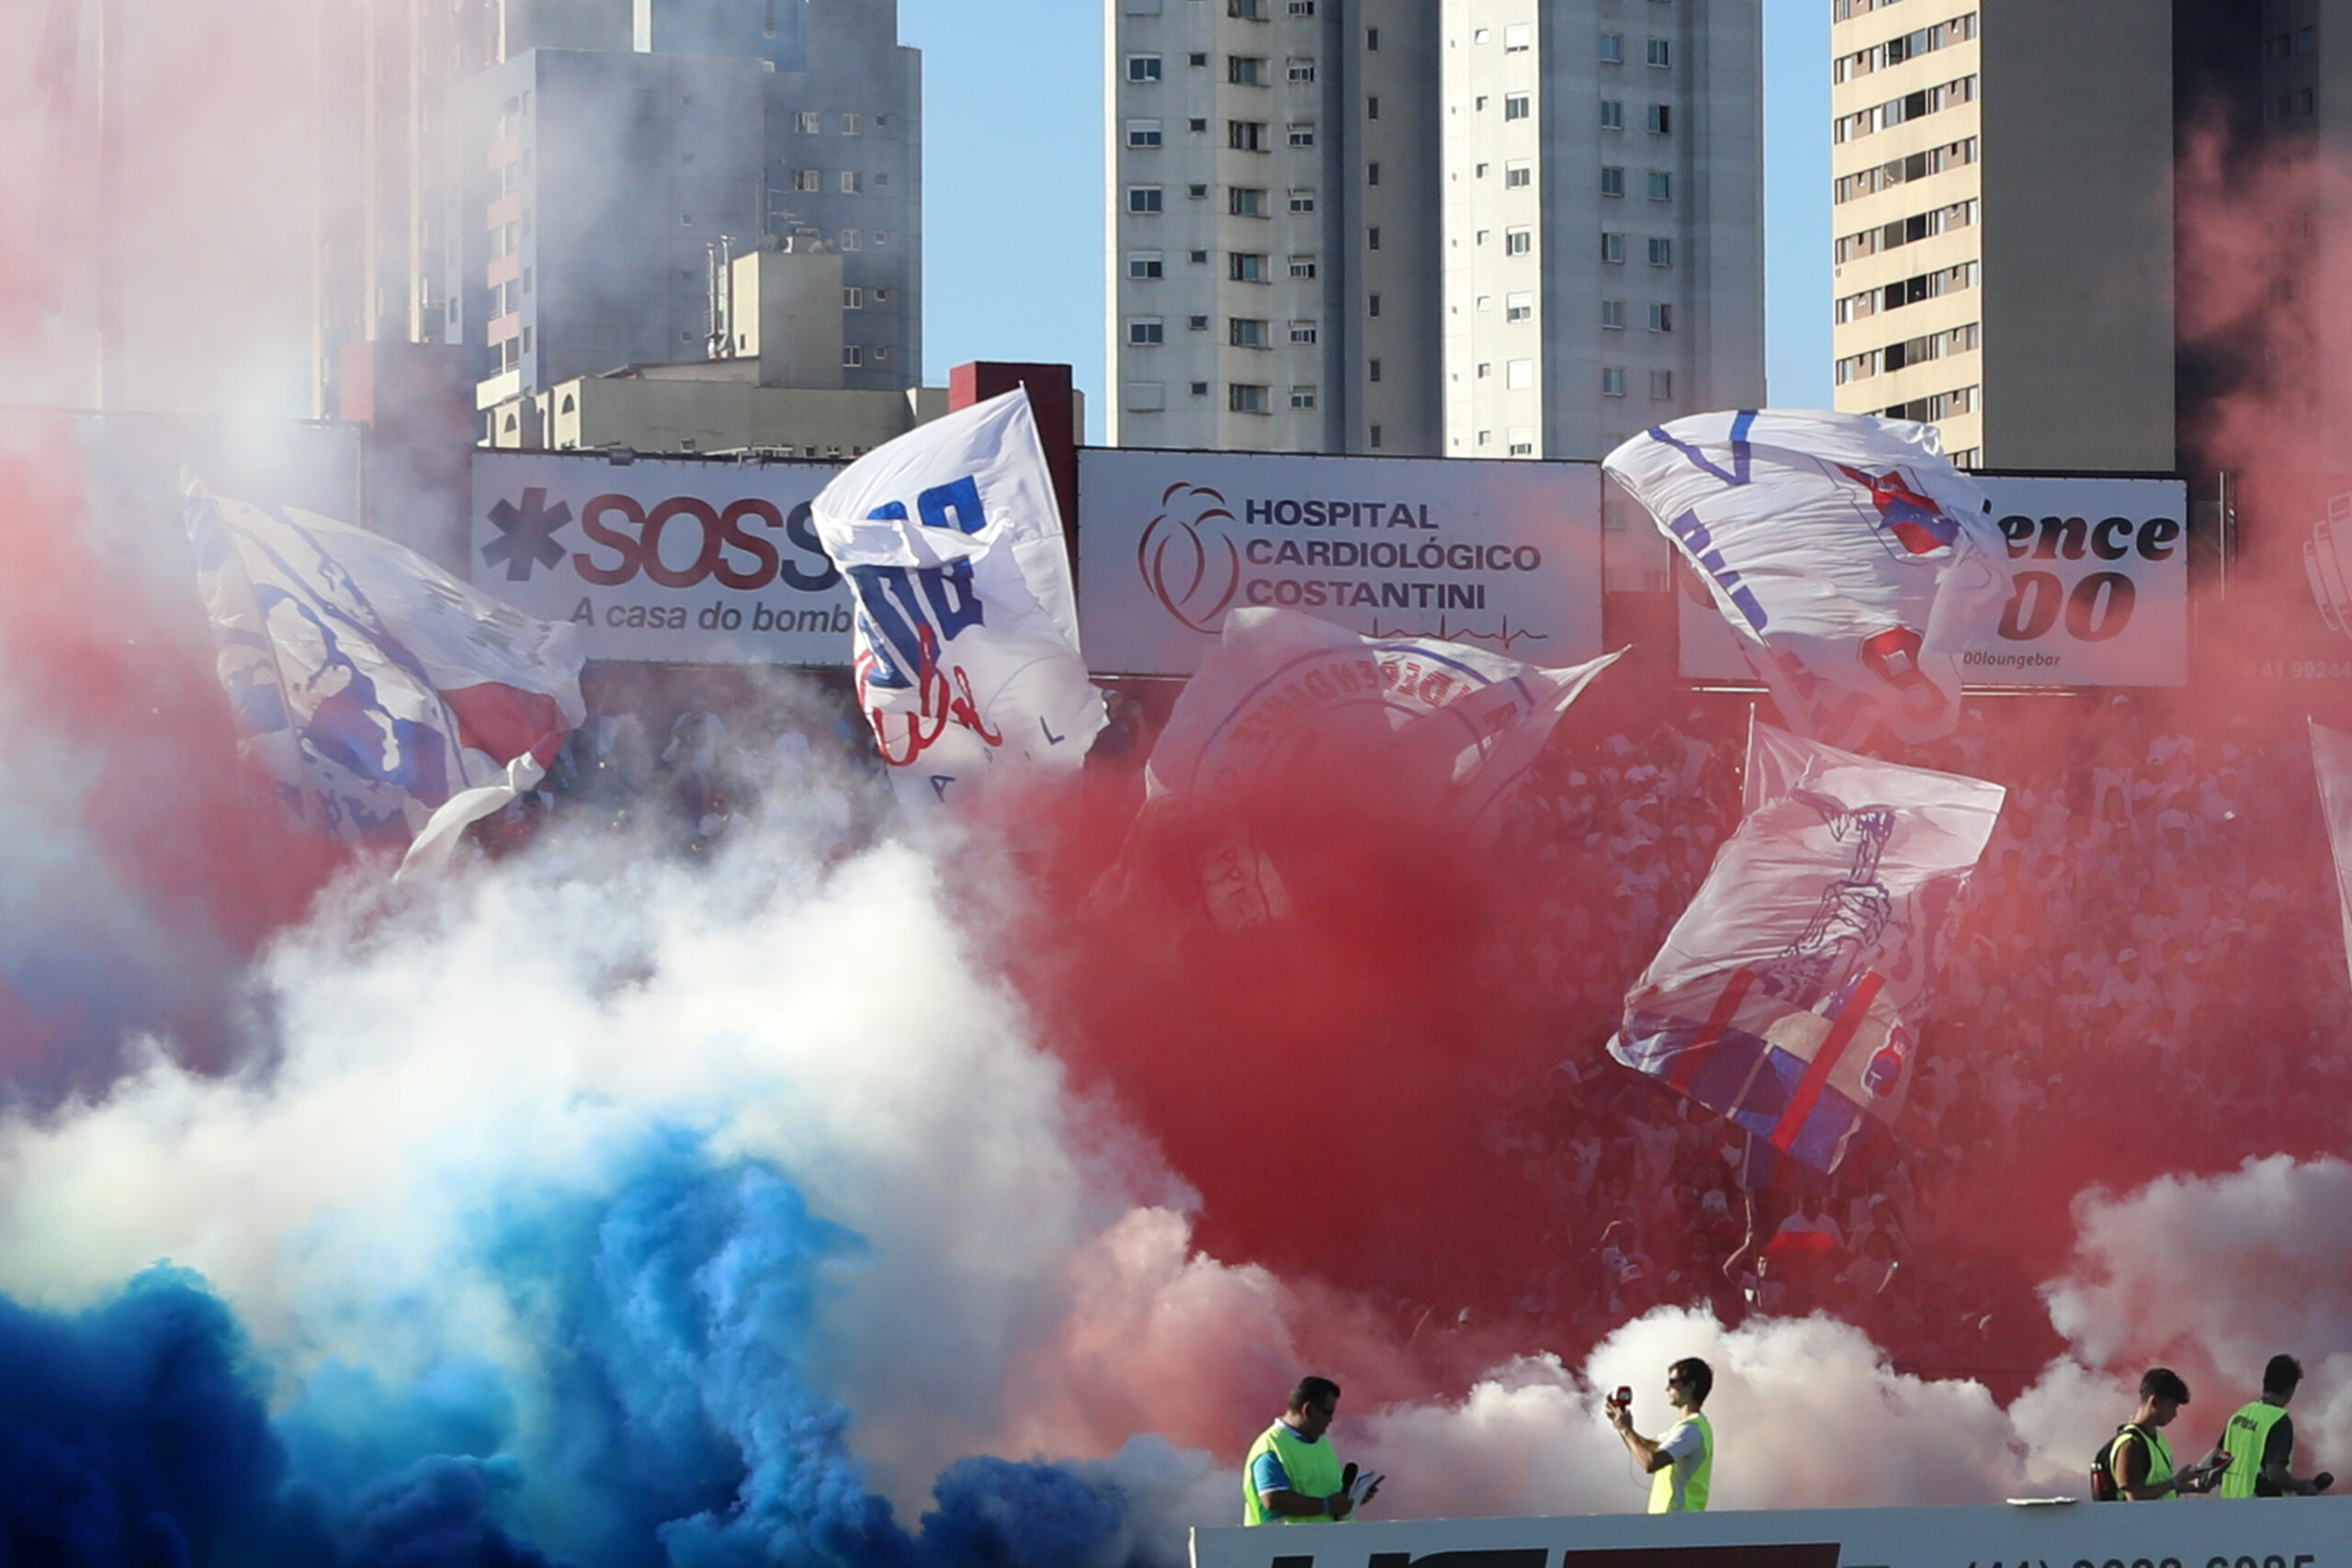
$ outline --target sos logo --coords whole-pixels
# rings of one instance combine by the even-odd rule
[[[579,518],[591,547],[571,556],[573,567],[584,582],[614,588],[643,577],[666,589],[689,590],[713,580],[727,589],[755,592],[777,582],[805,593],[831,590],[842,579],[818,540],[808,503],[795,504],[787,513],[764,498],[742,498],[719,508],[694,496],[672,496],[648,509],[628,495],[608,492],[591,499]]]
[[[2092,570],[2069,585],[2056,570],[2030,568],[2012,572],[2012,595],[2003,613],[1997,634],[2006,641],[2034,641],[2048,633],[2063,617],[2070,637],[2091,644],[2111,639],[2126,630],[2135,607],[2137,589],[2131,572],[2115,570]],[[2154,517],[2140,521],[2113,515],[2093,525],[2084,518],[2013,514],[1998,520],[2010,559],[2121,562],[2135,558],[2154,563],[2167,560],[2177,552],[2183,525],[2171,518]]]

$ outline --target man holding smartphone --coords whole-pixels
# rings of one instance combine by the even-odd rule
[[[1610,1404],[1610,1417],[1631,1453],[1652,1477],[1649,1513],[1704,1511],[1710,1492],[1714,1445],[1712,1427],[1701,1408],[1712,1389],[1712,1369],[1699,1358],[1685,1358],[1671,1364],[1667,1376],[1668,1403],[1680,1415],[1679,1420],[1656,1440],[1643,1437],[1633,1429],[1630,1404]]]

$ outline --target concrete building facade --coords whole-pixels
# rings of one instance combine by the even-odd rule
[[[1759,4],[1755,0],[1108,0],[1110,359],[1115,368],[1112,440],[1124,445],[1325,452],[1591,457],[1657,417],[1763,396]]]
[[[1938,423],[1947,453],[1963,467],[2169,471],[2175,465],[2176,387],[2173,39],[2169,17],[2132,0],[1834,0],[1832,104],[1836,406]]]

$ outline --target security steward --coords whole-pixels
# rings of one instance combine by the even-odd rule
[[[1351,1495],[1356,1466],[1341,1466],[1326,1435],[1334,1418],[1340,1390],[1333,1380],[1313,1375],[1303,1378],[1290,1393],[1287,1411],[1253,1443],[1243,1467],[1244,1525],[1329,1523],[1347,1518],[1358,1501]],[[1368,1502],[1377,1490],[1376,1482],[1362,1500]]]
[[[2219,1445],[2227,1452],[2229,1462],[2219,1490],[2224,1498],[2310,1495],[2327,1489],[2334,1478],[2326,1472],[2302,1479],[2290,1473],[2295,1432],[2286,1408],[2301,1381],[2302,1368],[2293,1357],[2281,1353],[2271,1358],[2265,1369],[2262,1397],[2232,1415]]]

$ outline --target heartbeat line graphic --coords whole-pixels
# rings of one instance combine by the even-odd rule
[[[1411,637],[1433,637],[1442,640],[1476,641],[1492,643],[1507,653],[1516,641],[1522,639],[1540,641],[1550,640],[1550,635],[1524,628],[1514,629],[1506,615],[1498,630],[1484,631],[1470,626],[1454,626],[1448,617],[1442,615],[1436,631],[1415,628],[1384,626],[1375,616],[1370,635],[1376,638]]]

